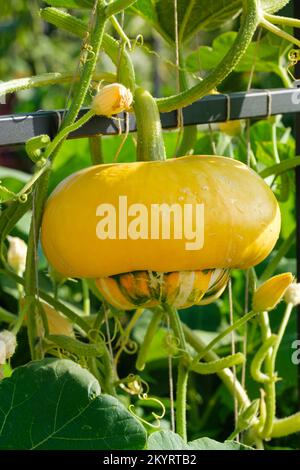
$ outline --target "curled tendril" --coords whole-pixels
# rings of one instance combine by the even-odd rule
[[[136,341],[130,339],[125,345],[123,350],[128,354],[130,355],[135,354],[138,350],[138,345]]]
[[[143,393],[138,395],[138,398],[143,401],[151,401],[158,404],[161,408],[162,409],[161,414],[157,414],[156,412],[151,412],[151,414],[158,422],[155,424],[151,423],[144,419],[139,416],[135,411],[135,405],[131,404],[128,409],[139,421],[151,427],[151,428],[158,429],[160,428],[160,423],[159,421],[164,418],[166,411],[164,404],[158,399],[153,397],[148,397],[147,393]]]
[[[27,202],[28,198],[28,193],[23,193],[25,194],[20,194],[17,199],[18,199],[19,202],[23,204]]]
[[[136,47],[140,47],[144,45],[144,38],[142,34],[138,34],[134,40],[132,41],[131,48],[131,52],[135,52],[134,51]]]
[[[173,354],[175,350],[176,352],[179,350],[180,342],[179,338],[176,337],[170,332],[165,336],[164,343],[165,341],[165,345],[169,352],[172,354]]]

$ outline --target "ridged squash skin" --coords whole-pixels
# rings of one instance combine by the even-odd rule
[[[42,245],[47,258],[57,271],[66,276],[73,277],[99,278],[136,271],[153,271],[169,273],[175,271],[195,271],[218,268],[247,268],[260,262],[270,253],[278,238],[280,230],[280,213],[277,201],[267,184],[255,173],[242,163],[230,158],[215,156],[186,156],[181,158],[159,161],[111,164],[94,166],[75,173],[63,181],[50,196],[46,205],[42,223]],[[141,202],[150,210],[151,204],[178,204],[182,207],[186,204],[204,204],[204,246],[198,250],[186,250],[186,239],[112,239],[100,240],[96,234],[97,218],[96,211],[99,204],[108,203],[118,208],[119,196],[127,196],[128,205]],[[171,224],[171,235],[174,228]]]
[[[204,305],[220,297],[226,287],[229,277],[229,270],[213,269],[215,270],[195,271],[185,271],[166,273],[162,273],[150,271],[138,271],[107,277],[102,277],[96,281],[96,285],[103,296],[110,304],[119,309],[124,310],[130,310],[139,307],[148,308],[152,308],[165,303],[180,309],[189,307],[193,305]]]

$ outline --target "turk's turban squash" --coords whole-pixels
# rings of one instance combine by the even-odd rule
[[[57,271],[65,276],[95,278],[99,289],[109,302],[121,308],[131,309],[138,305],[154,306],[161,302],[168,302],[179,307],[207,302],[220,294],[225,288],[230,268],[248,268],[261,262],[274,247],[280,231],[280,213],[277,201],[269,187],[260,177],[241,162],[229,158],[214,156],[188,156],[165,161],[107,164],[88,168],[71,175],[58,186],[47,202],[42,225],[42,244],[47,258]],[[170,223],[163,237],[164,221]]]

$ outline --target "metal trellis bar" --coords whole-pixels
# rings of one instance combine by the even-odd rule
[[[237,92],[226,95],[209,95],[183,109],[184,125],[190,125],[223,122],[229,118],[233,120],[251,118],[262,118],[272,115],[294,113],[300,112],[300,89],[293,88],[289,89],[253,90],[246,92]],[[59,123],[64,111],[39,111],[35,113],[0,116],[0,146],[5,146],[23,144],[30,138],[43,134],[47,134],[52,138],[57,132]],[[99,134],[106,135],[118,134],[120,128],[125,132],[125,122],[124,115],[120,115],[121,120],[119,125],[116,119],[111,119],[103,117],[95,117],[75,132],[70,135],[71,138],[94,136]],[[177,111],[161,114],[162,125],[165,130],[178,127],[178,120]],[[134,116],[130,113],[129,126],[130,133],[137,129]],[[79,118],[85,113],[87,109],[82,109]]]

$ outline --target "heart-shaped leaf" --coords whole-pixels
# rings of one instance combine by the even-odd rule
[[[185,443],[179,435],[174,433],[170,431],[157,431],[150,435],[148,440],[147,447],[150,450],[252,450],[252,448],[238,443],[233,441],[226,441],[222,443],[206,437],[195,440],[188,443]]]
[[[287,42],[281,39],[273,42],[273,36],[267,33],[259,42],[252,42],[244,55],[234,70],[237,72],[249,72],[253,67],[253,62],[255,59],[255,70],[259,72],[274,72],[280,74],[280,68],[279,64],[282,52],[287,45]],[[219,35],[213,42],[212,47],[206,46],[202,46],[187,57],[186,66],[189,71],[194,72],[201,70],[209,70],[215,68],[232,46],[238,33],[230,31]]]
[[[56,359],[47,359],[40,361],[36,361],[15,370],[10,378],[5,379],[0,382],[0,449],[29,449],[74,450],[141,449],[145,446],[146,434],[144,428],[117,399],[108,395],[101,394],[99,385],[93,375],[72,361]]]

